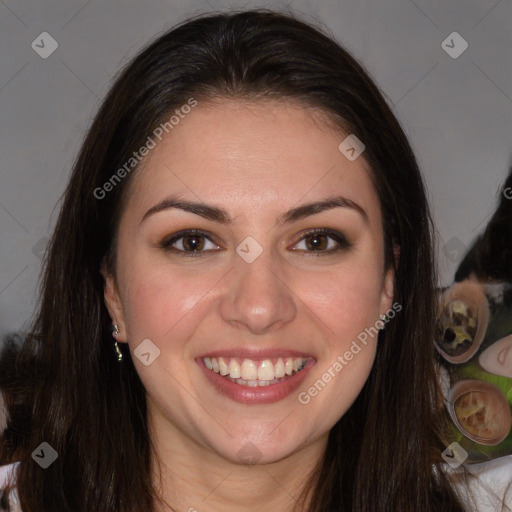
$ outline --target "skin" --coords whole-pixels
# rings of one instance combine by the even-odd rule
[[[512,378],[512,334],[499,340],[489,347],[480,355],[479,360],[480,365],[487,371],[496,375]]]
[[[106,302],[113,322],[119,324],[118,342],[128,343],[131,353],[144,339],[150,339],[162,353],[149,367],[133,356],[134,364],[147,391],[148,419],[160,466],[153,459],[154,476],[166,502],[180,510],[204,512],[222,510],[290,510],[304,485],[307,472],[323,455],[329,431],[354,401],[368,377],[375,355],[377,339],[373,338],[306,406],[297,401],[298,392],[308,390],[346,352],[359,333],[372,326],[393,304],[393,272],[385,272],[381,211],[365,160],[361,156],[351,163],[337,148],[346,135],[333,130],[321,115],[296,104],[284,102],[249,103],[242,100],[219,101],[200,104],[157,145],[131,183],[129,196],[120,222],[115,277],[104,268]],[[195,360],[201,353],[239,346],[255,348],[293,349],[311,354],[317,361],[299,390],[274,404],[241,404],[216,392]],[[223,208],[233,219],[228,226],[175,208],[161,211],[140,222],[148,210],[170,195]],[[189,257],[161,248],[160,242],[182,229],[202,229],[214,235],[199,257]],[[277,224],[276,219],[293,207],[325,199],[339,194],[363,208],[366,217],[355,208],[336,207],[287,224]],[[303,231],[313,228],[330,228],[343,234],[352,245],[330,254],[318,255],[303,238]],[[234,250],[248,235],[254,238],[264,251],[253,263],[246,263]],[[236,453],[249,442],[258,447],[258,464],[243,466]],[[329,248],[339,246],[334,239],[328,238]],[[182,239],[173,245],[183,250]]]

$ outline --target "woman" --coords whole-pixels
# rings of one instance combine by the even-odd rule
[[[89,131],[74,168],[47,256],[40,311],[16,361],[16,371],[2,378],[10,418],[2,446],[3,463],[16,462],[16,487],[23,512],[90,511],[249,510],[264,509],[323,511],[465,511],[445,472],[441,455],[447,444],[442,399],[436,381],[433,339],[436,312],[430,218],[421,177],[407,138],[377,88],[359,64],[332,40],[299,20],[265,11],[199,17],[163,35],[133,60],[113,85]]]

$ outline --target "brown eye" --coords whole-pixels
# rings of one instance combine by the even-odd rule
[[[212,242],[211,238],[205,233],[192,230],[186,230],[175,234],[161,243],[161,247],[166,250],[172,251],[184,255],[198,255],[219,249],[219,246]]]
[[[306,242],[306,247],[310,250],[325,250],[328,246],[328,237],[323,234],[313,234],[308,236],[304,239]]]
[[[329,254],[334,253],[343,249],[348,249],[351,245],[347,240],[344,235],[336,231],[320,229],[308,231],[293,248],[296,250],[307,253],[319,253],[316,255]]]
[[[190,251],[199,251],[203,249],[205,244],[203,235],[188,235],[184,236],[182,244],[185,250]]]

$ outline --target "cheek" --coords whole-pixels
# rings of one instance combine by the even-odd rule
[[[323,324],[325,346],[321,353],[314,379],[309,384],[307,388],[302,389],[298,399],[301,404],[308,402],[311,409],[319,414],[311,414],[312,429],[322,431],[331,428],[347,411],[356,399],[368,378],[374,362],[377,346],[378,331],[375,327],[379,312],[380,297],[379,272],[351,272],[339,273],[315,280],[315,289],[305,286],[302,290],[302,296],[306,305],[321,322],[316,321],[316,325]]]
[[[188,272],[173,272],[153,264],[154,265],[137,265],[134,271],[124,294],[125,300],[123,305],[128,336],[131,340],[148,338],[158,340],[162,340],[169,336],[172,330],[177,331],[177,326],[181,328],[187,323],[182,321],[202,302],[218,280],[215,276],[204,275],[199,279]]]
[[[354,267],[303,278],[297,282],[298,295],[315,314],[323,320],[334,343],[353,339],[364,329],[374,325],[379,316],[382,282],[381,270],[377,265],[373,269]]]

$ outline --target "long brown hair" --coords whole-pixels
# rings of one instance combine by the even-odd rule
[[[505,281],[512,282],[512,166],[504,183],[500,188],[498,204],[491,218],[482,233],[475,240],[459,265],[455,274],[455,281],[461,281],[468,278],[473,274],[479,281]]]
[[[357,511],[445,512],[462,510],[439,464],[444,447],[442,401],[436,381],[433,340],[436,311],[431,219],[421,176],[406,135],[367,72],[338,43],[315,28],[292,17],[264,10],[203,16],[193,19],[164,34],[139,54],[118,77],[99,110],[80,151],[63,198],[60,216],[46,254],[39,311],[9,374],[2,381],[8,408],[8,426],[1,441],[2,462],[20,461],[16,477],[23,512],[91,511],[136,512],[153,510],[155,497],[150,476],[151,441],[148,435],[144,389],[125,346],[122,365],[116,361],[110,329],[110,319],[104,304],[100,264],[106,256],[111,268],[115,265],[116,232],[126,190],[136,169],[118,183],[100,200],[95,194],[169,116],[192,97],[199,102],[221,97],[290,99],[325,112],[343,132],[356,135],[366,146],[364,157],[369,164],[382,209],[387,268],[395,264],[393,247],[400,246],[399,266],[395,269],[395,300],[404,308],[387,326],[369,379],[350,410],[333,427],[322,464],[311,473],[320,477],[312,490],[310,512]],[[45,440],[59,453],[56,461],[44,471],[31,459],[31,452]]]

